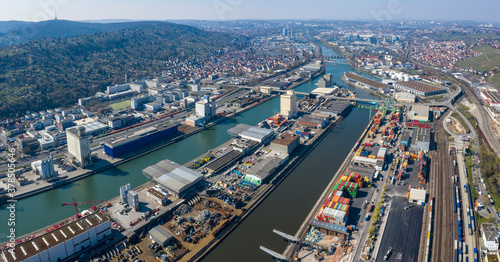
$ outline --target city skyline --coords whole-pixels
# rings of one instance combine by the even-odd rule
[[[277,0],[272,1],[215,0],[211,1],[193,0],[180,2],[176,1],[160,2],[156,0],[148,0],[140,2],[129,0],[119,1],[115,0],[101,1],[91,0],[83,2],[79,2],[68,0],[52,0],[48,1],[32,0],[22,0],[14,2],[5,2],[0,4],[0,20],[40,21],[53,19],[56,12],[59,19],[80,21],[85,20],[127,19],[134,20],[174,20],[189,19],[202,20],[279,19],[306,19],[349,20],[375,20],[379,21],[406,20],[470,20],[480,22],[500,22],[500,18],[495,14],[500,7],[500,2],[491,0],[482,1],[481,5],[462,0],[454,1],[443,0],[438,2],[433,2],[429,0],[419,1],[386,0],[375,3],[368,0],[357,0],[353,1],[343,0],[328,2],[317,0],[306,2],[296,0],[288,1]]]

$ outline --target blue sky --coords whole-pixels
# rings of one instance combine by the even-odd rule
[[[59,19],[76,20],[122,19],[164,20],[169,19],[198,19],[215,20],[238,19],[380,19],[387,20],[391,19],[456,20],[467,20],[500,22],[500,18],[497,14],[500,9],[500,1],[495,0],[401,0],[239,0],[77,0],[0,0],[0,21],[13,20],[36,21],[52,19],[54,14],[54,9],[58,10]]]

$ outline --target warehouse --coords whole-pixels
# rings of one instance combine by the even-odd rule
[[[309,115],[304,115],[298,119],[298,124],[302,126],[305,126],[319,129],[324,128],[327,124],[330,118],[317,116]]]
[[[104,148],[104,152],[108,155],[112,157],[116,157],[130,152],[135,150],[143,146],[151,144],[174,135],[177,133],[178,124],[169,124],[162,126],[154,127],[150,127],[140,130],[129,136],[125,136],[118,139],[111,139],[105,143]]]
[[[262,161],[255,164],[248,170],[246,172],[247,174],[245,179],[258,185],[265,183],[270,176],[287,160],[287,158],[283,159],[278,157],[266,157]]]
[[[317,109],[321,114],[326,114],[331,116],[335,116],[339,117],[340,116],[344,117],[350,110],[352,108],[352,104],[348,102],[338,101],[334,101],[327,106],[329,107]]]
[[[421,105],[413,105],[408,113],[408,116],[409,120],[417,121],[422,122],[428,122],[429,120],[429,106]]]
[[[377,91],[378,89],[391,87],[389,85],[382,83],[366,78],[354,73],[350,73],[346,72],[344,75],[345,79],[349,81],[362,88],[370,89],[374,91]]]
[[[237,150],[231,150],[214,160],[208,163],[205,167],[207,171],[213,174],[216,174],[228,167],[230,166],[244,155],[243,153]]]
[[[496,91],[482,91],[481,90],[480,95],[488,104],[493,107],[500,108],[500,92]]]
[[[232,128],[228,129],[228,133],[232,136],[239,137],[258,142],[258,143],[262,143],[266,141],[272,137],[274,133],[274,131],[270,129],[266,129],[248,125],[244,124],[238,124],[238,125]]]
[[[168,191],[177,197],[182,197],[186,195],[192,191],[203,179],[203,175],[200,173],[178,164],[170,160],[166,159],[161,161],[154,165],[149,166],[142,171],[145,176],[149,179],[155,181],[163,187]]]
[[[429,151],[430,149],[430,129],[428,128],[418,128],[413,131],[412,139],[412,143],[410,143],[410,150],[413,151],[418,151],[422,150],[425,151]]]
[[[150,230],[149,232],[149,236],[150,240],[155,242],[163,247],[166,247],[170,241],[174,239],[174,235],[168,230],[161,225],[158,225]]]
[[[286,133],[283,134],[272,141],[270,146],[271,150],[284,156],[290,154],[294,149],[298,147],[300,143],[300,139],[299,136]]]
[[[396,92],[394,95],[396,101],[400,102],[401,103],[415,103],[416,101],[416,96],[407,92]]]
[[[71,259],[85,252],[92,247],[103,244],[103,242],[112,236],[110,219],[102,213],[95,213],[79,219],[66,225],[60,227],[23,243],[16,245],[12,252],[4,252],[2,256],[4,260],[9,262],[20,261],[30,262],[41,261],[62,261]]]
[[[394,83],[394,87],[399,90],[420,96],[427,96],[439,94],[447,92],[446,91],[446,89],[440,87],[435,85],[427,84],[421,81],[404,81],[402,82],[398,82]]]

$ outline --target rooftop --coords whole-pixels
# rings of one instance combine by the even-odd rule
[[[424,92],[424,93],[440,91],[441,91],[445,89],[438,86],[424,83],[425,82],[419,81],[404,81],[395,83],[397,85],[403,86],[414,90]]]
[[[162,225],[158,225],[150,230],[149,233],[154,239],[155,241],[159,241],[161,245],[162,244],[170,239],[174,237],[173,233],[172,233],[164,227]]]
[[[95,213],[79,219],[62,227],[56,229],[21,244],[16,245],[13,254],[10,252],[4,252],[8,261],[22,261],[35,255],[43,252],[50,248],[62,243],[88,230],[108,221],[109,221],[109,218],[103,214],[99,213]]]
[[[486,222],[481,224],[482,230],[484,235],[486,239],[484,240],[489,241],[494,241],[499,237],[499,233],[496,228],[492,223],[486,223]]]
[[[154,165],[149,166],[143,170],[143,174],[147,177],[156,181],[162,185],[173,191],[178,194],[188,188],[195,183],[199,181],[203,178],[203,175],[200,173],[178,164],[170,160],[166,159],[161,161]]]
[[[383,88],[390,87],[389,85],[382,83],[366,78],[354,73],[345,73],[345,76],[356,81],[369,85],[376,88]]]
[[[232,135],[235,136],[239,136],[252,140],[256,140],[261,141],[272,135],[274,131],[270,129],[261,128],[244,124],[238,124],[238,125],[234,127],[229,129],[227,132]]]
[[[491,103],[500,103],[500,92],[496,91],[483,91],[484,94]]]
[[[419,116],[428,117],[429,115],[429,106],[421,105],[413,105],[411,111],[413,111],[415,115]]]
[[[291,144],[296,140],[299,139],[299,136],[293,135],[286,133],[284,133],[272,141],[271,143],[283,145],[285,145],[287,146]]]

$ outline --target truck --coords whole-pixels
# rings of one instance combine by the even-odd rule
[[[370,215],[368,215],[365,217],[365,221],[369,221],[370,219]]]
[[[368,212],[372,212],[373,210],[373,204],[370,204],[368,208]]]

